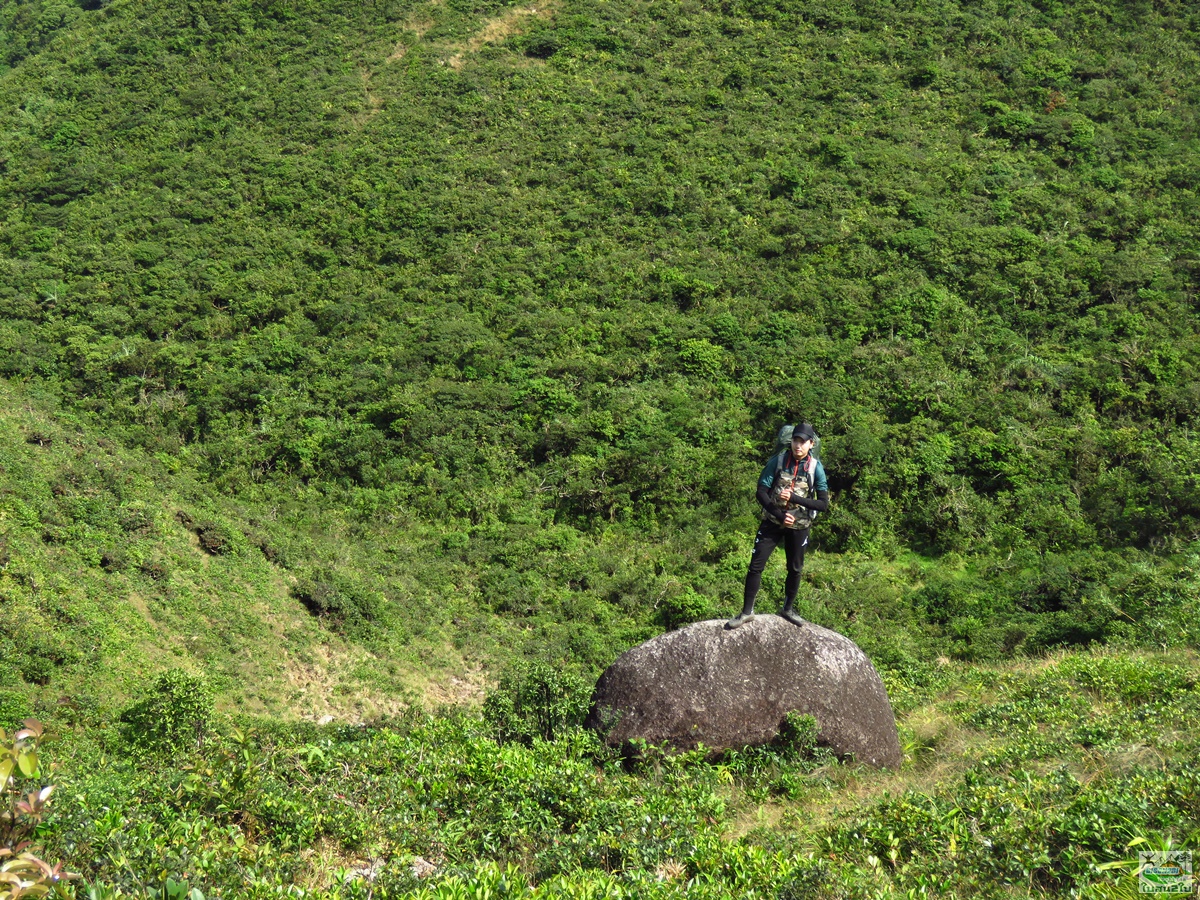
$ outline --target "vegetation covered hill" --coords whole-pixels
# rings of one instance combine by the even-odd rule
[[[256,881],[264,896],[293,877],[332,891],[334,865],[435,856],[440,873],[468,879],[481,858],[519,868],[445,890],[545,890],[646,893],[714,879],[714,895],[836,896],[893,892],[1077,892],[1132,841],[1195,841],[1195,750],[1169,724],[1194,713],[1200,515],[1197,356],[1199,8],[1182,0],[737,0],[722,3],[556,0],[530,7],[478,0],[128,2],[0,1],[0,561],[0,727],[35,712],[58,734],[63,792],[43,842],[91,876],[139,892],[186,874],[225,897]],[[906,729],[911,761],[895,783],[793,754],[626,774],[573,730],[538,745],[521,712],[573,715],[590,679],[620,651],[668,626],[735,611],[757,516],[750,489],[781,422],[816,424],[835,502],[814,530],[802,614],[852,636],[882,668]],[[199,674],[222,712],[253,716],[258,740],[225,735],[194,756],[128,743],[120,725]],[[495,804],[444,787],[505,766],[563,774],[535,796],[524,778],[498,787]],[[425,719],[418,711],[490,688],[490,715]],[[594,807],[567,823],[565,785],[595,776]],[[206,795],[181,766],[226,766],[235,782]],[[807,822],[825,784],[853,826]],[[351,732],[279,723],[327,716],[381,727]],[[661,824],[634,835],[633,807],[661,804]],[[565,678],[526,710],[522,684]],[[921,741],[927,715],[963,739]],[[859,779],[915,799],[882,802]],[[777,565],[764,582],[767,606],[783,586]],[[144,806],[136,812],[116,796],[133,783]],[[772,767],[767,801],[754,766]],[[192,854],[159,862],[165,844]]]
[[[360,488],[359,501],[469,528],[545,516],[587,531],[615,521],[651,530],[748,528],[746,485],[779,421],[799,415],[818,424],[840,502],[825,531],[829,549],[964,551],[1174,544],[1194,537],[1196,447],[1186,426],[1195,416],[1196,8],[1186,3],[942,3],[556,4],[516,21],[527,33],[479,45],[503,4],[372,3],[348,12],[325,3],[226,4],[114,4],[72,13],[49,35],[50,4],[9,4],[3,128],[4,375],[39,381],[97,416],[115,436],[173,456],[236,491],[314,481]]]
[[[231,709],[291,717],[368,717],[399,710],[416,696],[447,694],[450,684],[415,677],[421,662],[398,645],[381,662],[368,641],[351,644],[316,621],[304,603],[336,603],[337,589],[363,603],[385,603],[382,581],[354,553],[357,545],[345,539],[346,525],[330,515],[320,534],[287,525],[287,516],[236,503],[150,457],[124,449],[76,421],[49,414],[34,396],[0,384],[0,522],[4,527],[0,545],[0,706],[4,728],[30,714],[63,714],[91,725],[112,718],[165,666],[202,669]],[[463,664],[442,652],[439,669]],[[357,634],[355,621],[346,621],[343,630]],[[61,697],[68,710],[54,710]],[[331,570],[336,553],[341,568]]]
[[[837,502],[820,530],[821,549],[883,559],[911,550],[939,560],[938,573],[974,567],[978,582],[936,589],[917,620],[983,656],[1100,639],[1134,615],[1102,588],[1144,550],[1180,550],[1196,536],[1196,257],[1196,12],[1191,4],[555,4],[537,10],[462,3],[330,4],[7,4],[2,132],[3,370],[90,416],[110,439],[141,447],[250,503],[340,510],[404,560],[387,605],[364,600],[361,618],[383,618],[410,597],[405,626],[524,619],[533,642],[595,667],[649,626],[733,606],[755,516],[748,489],[780,421],[800,417],[817,423]]]

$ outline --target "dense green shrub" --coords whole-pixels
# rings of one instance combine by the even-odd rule
[[[126,739],[136,747],[157,751],[176,751],[194,749],[204,740],[211,726],[213,711],[213,697],[211,688],[203,677],[191,674],[182,669],[170,669],[158,674],[142,699],[125,710],[120,717]]]
[[[316,569],[301,578],[291,592],[308,612],[335,630],[350,634],[363,635],[384,619],[387,601],[381,594],[367,587],[360,581],[338,571],[329,569]]]
[[[502,742],[513,741],[529,743],[536,737],[550,742],[569,729],[581,726],[589,708],[591,687],[583,678],[549,662],[537,661],[515,665],[503,674],[497,687],[486,696],[483,707],[483,714],[497,740]]]
[[[11,691],[0,691],[0,728],[11,729],[33,715],[33,710],[29,700],[24,694]]]
[[[710,598],[697,592],[689,586],[681,590],[673,592],[662,598],[658,606],[658,618],[664,628],[673,629],[710,618],[717,613]]]
[[[775,743],[790,757],[800,759],[811,756],[816,752],[818,744],[819,728],[817,721],[813,716],[789,711],[782,722]]]
[[[230,532],[220,524],[208,520],[195,525],[195,531],[201,547],[208,553],[216,555],[222,555],[230,553],[233,548],[233,542]]]

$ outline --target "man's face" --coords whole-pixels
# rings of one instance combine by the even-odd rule
[[[799,458],[806,457],[810,451],[813,445],[813,440],[797,436],[792,438],[791,445],[793,455]]]

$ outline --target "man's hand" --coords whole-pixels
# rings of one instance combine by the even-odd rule
[[[780,500],[785,503],[789,501],[794,489],[790,486],[780,490],[779,497]]]
[[[785,513],[784,520],[784,526],[792,526],[795,522],[795,517],[793,513],[789,512]]]

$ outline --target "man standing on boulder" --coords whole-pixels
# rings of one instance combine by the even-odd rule
[[[818,512],[827,511],[829,504],[829,493],[825,472],[821,463],[812,452],[817,436],[811,424],[804,423],[793,427],[789,447],[769,460],[759,479],[756,496],[763,510],[763,519],[757,534],[744,588],[744,605],[740,614],[728,621],[727,628],[734,629],[754,619],[753,608],[766,564],[775,548],[783,543],[787,565],[784,606],[780,615],[794,624],[803,626],[804,620],[794,612],[793,606],[798,591],[810,527]]]

